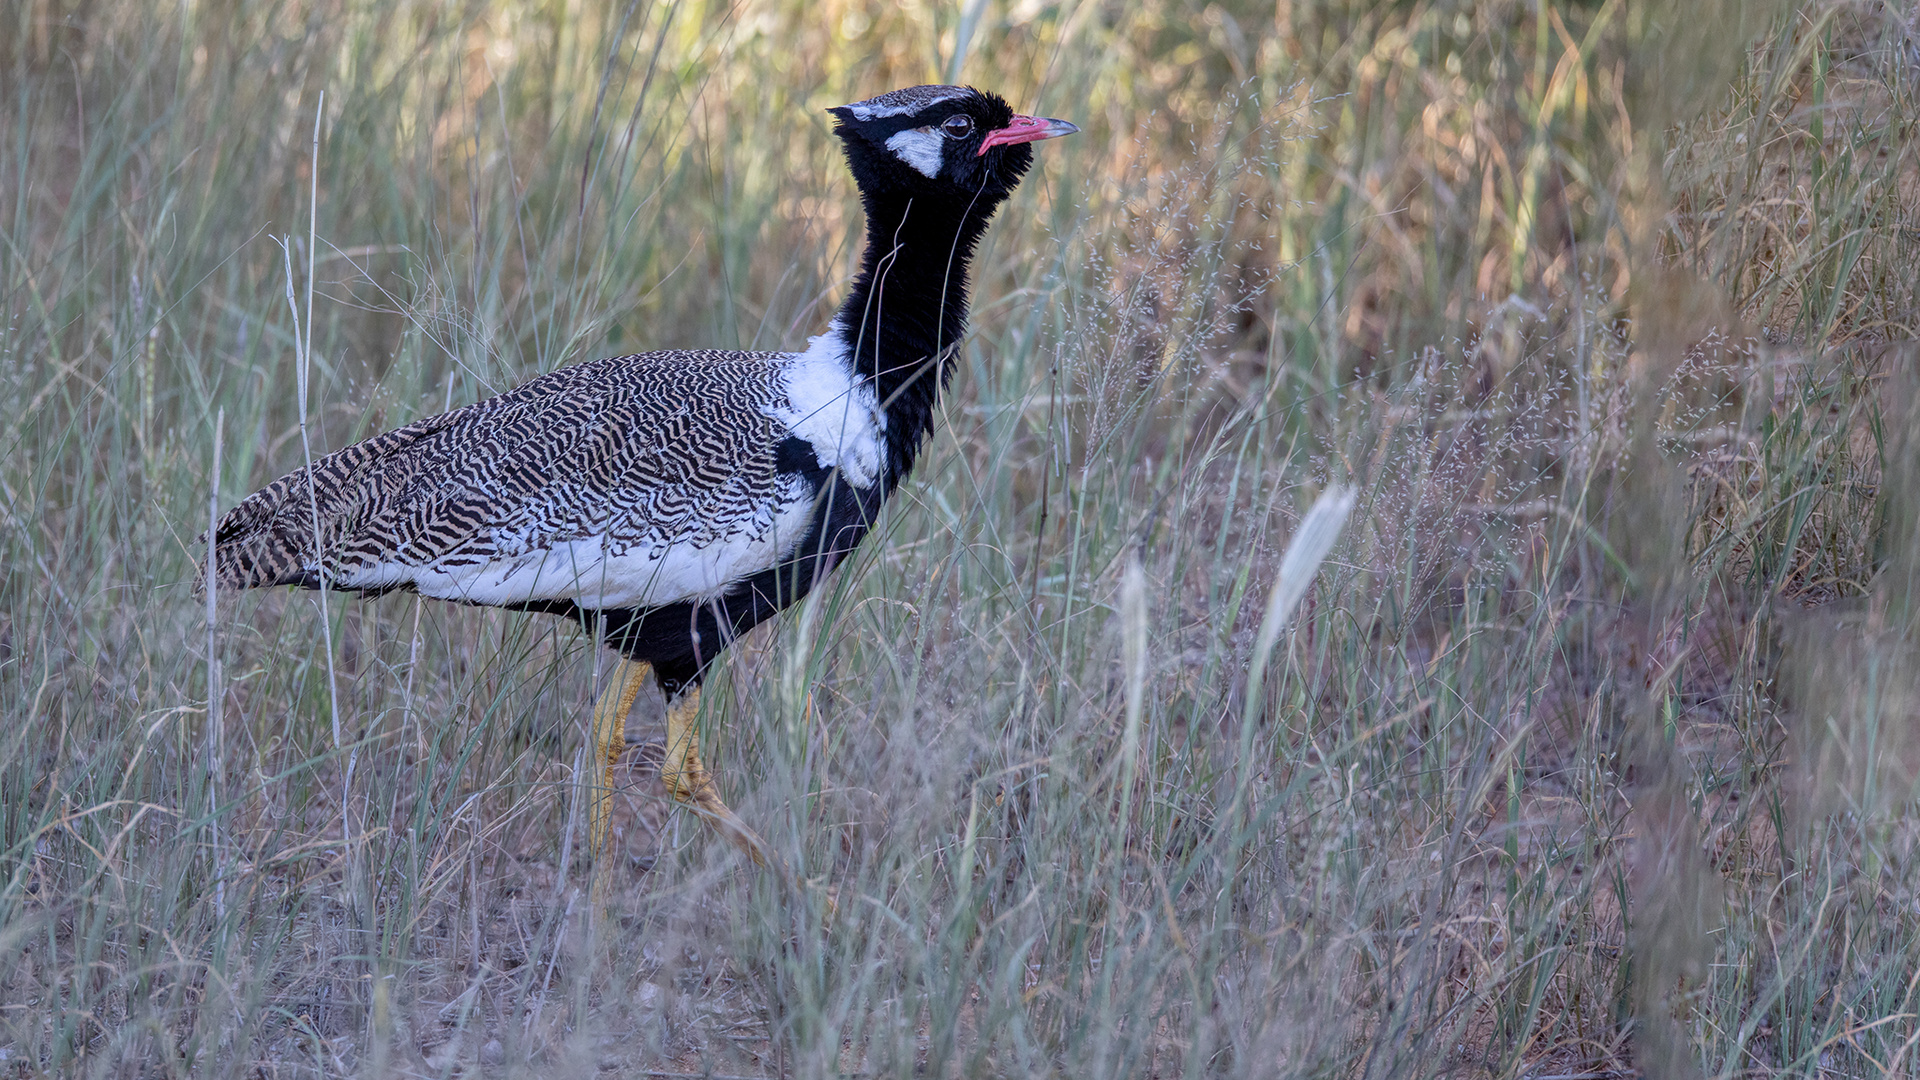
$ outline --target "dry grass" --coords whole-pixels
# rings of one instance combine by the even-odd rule
[[[31,1075],[731,1075],[1910,1076],[1920,1065],[1920,847],[1914,622],[1920,566],[1918,45],[1910,14],[1829,0],[1786,10],[1735,4],[1137,4],[437,6],[228,2],[167,8],[28,0],[0,24],[0,1071]],[[213,622],[188,586],[207,514],[317,452],[592,354],[694,343],[789,348],[819,329],[853,258],[858,211],[819,110],[893,86],[955,76],[1078,124],[1000,216],[983,257],[976,324],[925,465],[830,592],[741,642],[710,684],[711,754],[729,798],[819,888],[795,900],[662,799],[653,771],[659,702],[637,711],[608,920],[589,919],[578,776],[586,710],[605,656],[557,621],[394,599],[221,596]],[[1344,538],[1271,659],[1253,654],[1282,549],[1315,493],[1338,482],[1361,492]],[[302,412],[288,290],[304,291],[313,258],[312,390]]]

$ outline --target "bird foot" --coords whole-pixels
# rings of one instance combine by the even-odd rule
[[[765,867],[773,863],[772,850],[762,838],[730,809],[718,795],[710,779],[696,761],[686,762],[686,767],[671,776],[664,777],[674,798],[708,821],[728,840],[758,866]]]

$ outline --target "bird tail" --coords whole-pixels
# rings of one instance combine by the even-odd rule
[[[204,591],[210,564],[221,589],[237,589],[289,585],[317,588],[320,583],[317,557],[322,545],[316,544],[312,524],[316,509],[324,520],[332,508],[317,505],[306,497],[308,469],[302,468],[281,478],[242,501],[218,521],[208,557],[198,565],[193,588],[197,596]],[[291,528],[297,515],[307,517],[306,529]],[[205,532],[195,539],[202,544],[208,541]]]
[[[210,550],[216,579],[221,588],[240,589],[286,585],[318,589],[328,568],[339,561],[344,546],[371,507],[389,499],[391,476],[382,476],[381,464],[446,425],[457,412],[425,419],[356,443],[285,475],[243,500],[218,521]],[[208,561],[198,566],[193,587],[197,595],[205,589]],[[203,532],[196,542],[207,542]]]

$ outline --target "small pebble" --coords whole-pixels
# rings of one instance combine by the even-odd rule
[[[497,1039],[489,1039],[480,1049],[480,1060],[482,1064],[491,1066],[501,1064],[505,1057],[503,1044]]]

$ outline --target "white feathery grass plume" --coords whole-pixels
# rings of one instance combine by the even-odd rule
[[[1270,594],[1256,640],[1247,683],[1246,714],[1251,717],[1261,694],[1265,668],[1275,645],[1343,529],[1355,501],[1354,491],[1342,485],[1329,485],[1302,520],[1284,553],[1277,579]]]

